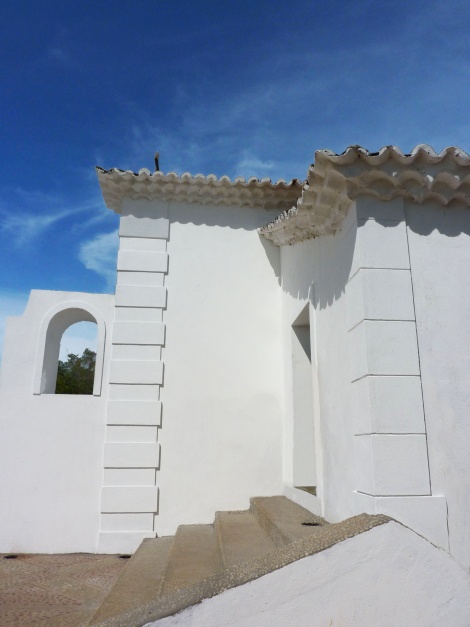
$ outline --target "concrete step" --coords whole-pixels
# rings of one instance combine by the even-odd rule
[[[168,560],[162,588],[162,594],[167,594],[190,586],[213,575],[222,568],[222,564],[213,525],[185,525],[178,527]]]
[[[282,547],[290,543],[310,536],[319,533],[322,527],[329,524],[322,518],[317,516],[283,496],[276,496],[272,497],[255,497],[250,500],[250,510],[259,524],[268,535],[277,547]]]
[[[339,523],[320,525],[317,531],[266,554],[244,562],[216,570],[214,574],[208,577],[206,572],[201,574],[206,578],[196,579],[194,571],[184,584],[184,578],[180,578],[172,590],[164,593],[145,605],[137,608],[134,607],[99,623],[92,623],[101,627],[129,627],[133,625],[145,625],[173,615],[233,588],[244,585],[306,557],[318,553],[359,534],[367,532],[377,526],[388,523],[390,519],[384,516],[363,514]],[[188,614],[180,620],[177,616],[172,620],[170,624],[194,624]],[[219,620],[207,624],[227,625],[226,617],[219,616]],[[175,543],[172,548],[167,569],[170,570]],[[298,582],[292,581],[295,596]],[[180,567],[185,569],[183,556],[181,556]],[[194,526],[193,530],[199,529],[212,526]],[[191,554],[196,557],[197,550]],[[198,533],[193,534],[193,541]],[[207,533],[205,540],[211,534]],[[179,551],[183,548],[180,543]],[[323,585],[319,580],[318,585]],[[314,571],[311,577],[315,577]]]
[[[261,527],[254,516],[249,511],[241,511],[239,512],[217,512],[215,518],[214,526],[222,561],[223,567],[226,568],[253,559],[260,557],[276,549],[275,545],[268,535]]]
[[[164,537],[144,540],[130,560],[113,587],[94,616],[90,625],[96,625],[121,613],[139,607],[148,602],[155,601],[160,594],[168,557],[173,541],[173,537]]]
[[[340,541],[384,522],[380,517],[361,516],[335,525],[331,525],[285,497],[258,497],[251,499],[250,510],[241,512],[217,512],[213,525],[184,525],[179,527],[174,538],[161,538],[144,541],[123,572],[115,586],[93,618],[91,625],[106,627],[127,627],[134,624],[146,624],[148,618],[168,616],[235,586],[244,584],[305,556],[324,549]]]

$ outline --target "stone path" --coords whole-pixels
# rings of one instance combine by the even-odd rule
[[[84,627],[102,602],[128,561],[115,555],[72,554],[68,555],[45,555],[19,554],[15,559],[0,553],[0,627]]]

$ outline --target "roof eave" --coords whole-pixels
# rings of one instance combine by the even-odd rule
[[[395,146],[386,146],[374,154],[359,146],[350,146],[340,155],[327,150],[316,151],[314,166],[310,167],[307,180],[294,210],[282,214],[275,220],[259,230],[260,234],[280,247],[321,235],[330,235],[339,229],[352,201],[360,196],[369,195],[381,201],[389,201],[396,197],[402,197],[420,204],[429,200],[446,207],[455,201],[470,207],[470,156],[459,147],[449,147],[437,154],[432,147],[423,144],[418,146],[408,155]]]

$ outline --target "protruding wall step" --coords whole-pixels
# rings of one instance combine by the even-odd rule
[[[275,496],[273,497],[257,497],[250,499],[250,510],[260,525],[278,548],[295,541],[302,539],[315,533],[323,526],[329,524],[323,518],[313,515],[312,513],[283,496]]]
[[[167,594],[186,587],[213,575],[220,570],[222,566],[213,525],[185,525],[178,527],[168,561],[168,565],[165,575],[161,594]]]
[[[214,526],[217,538],[223,566],[225,568],[259,557],[275,550],[276,546],[265,531],[261,528],[254,516],[249,511],[243,511],[239,512],[217,512],[215,518]]]
[[[113,587],[92,619],[91,625],[99,624],[104,621],[118,615],[123,612],[139,607],[148,602],[154,601],[158,598],[161,588],[169,554],[173,541],[173,536],[144,540],[130,560]]]

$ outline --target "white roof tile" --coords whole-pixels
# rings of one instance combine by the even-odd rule
[[[115,169],[106,170],[97,166],[96,171],[106,206],[120,214],[123,198],[141,198],[215,205],[233,205],[243,207],[257,207],[282,210],[293,206],[301,194],[303,182],[296,179],[287,182],[281,179],[274,183],[268,178],[258,179],[254,177],[247,180],[239,176],[233,180],[224,175],[219,179],[214,175],[205,176],[201,174],[193,175],[186,173],[179,175],[172,172],[165,174],[159,171],[151,173],[148,169],[142,169],[137,173]]]
[[[419,145],[408,155],[395,146],[385,146],[374,154],[359,146],[350,146],[342,155],[326,150],[316,151],[314,165],[310,166],[307,179],[297,203],[259,231],[264,236],[277,245],[291,244],[318,236],[332,234],[339,228],[352,201],[359,196],[368,195],[384,201],[400,196],[418,203],[430,200],[445,206],[455,201],[470,207],[470,156],[458,147],[449,147],[437,154],[429,145]]]

